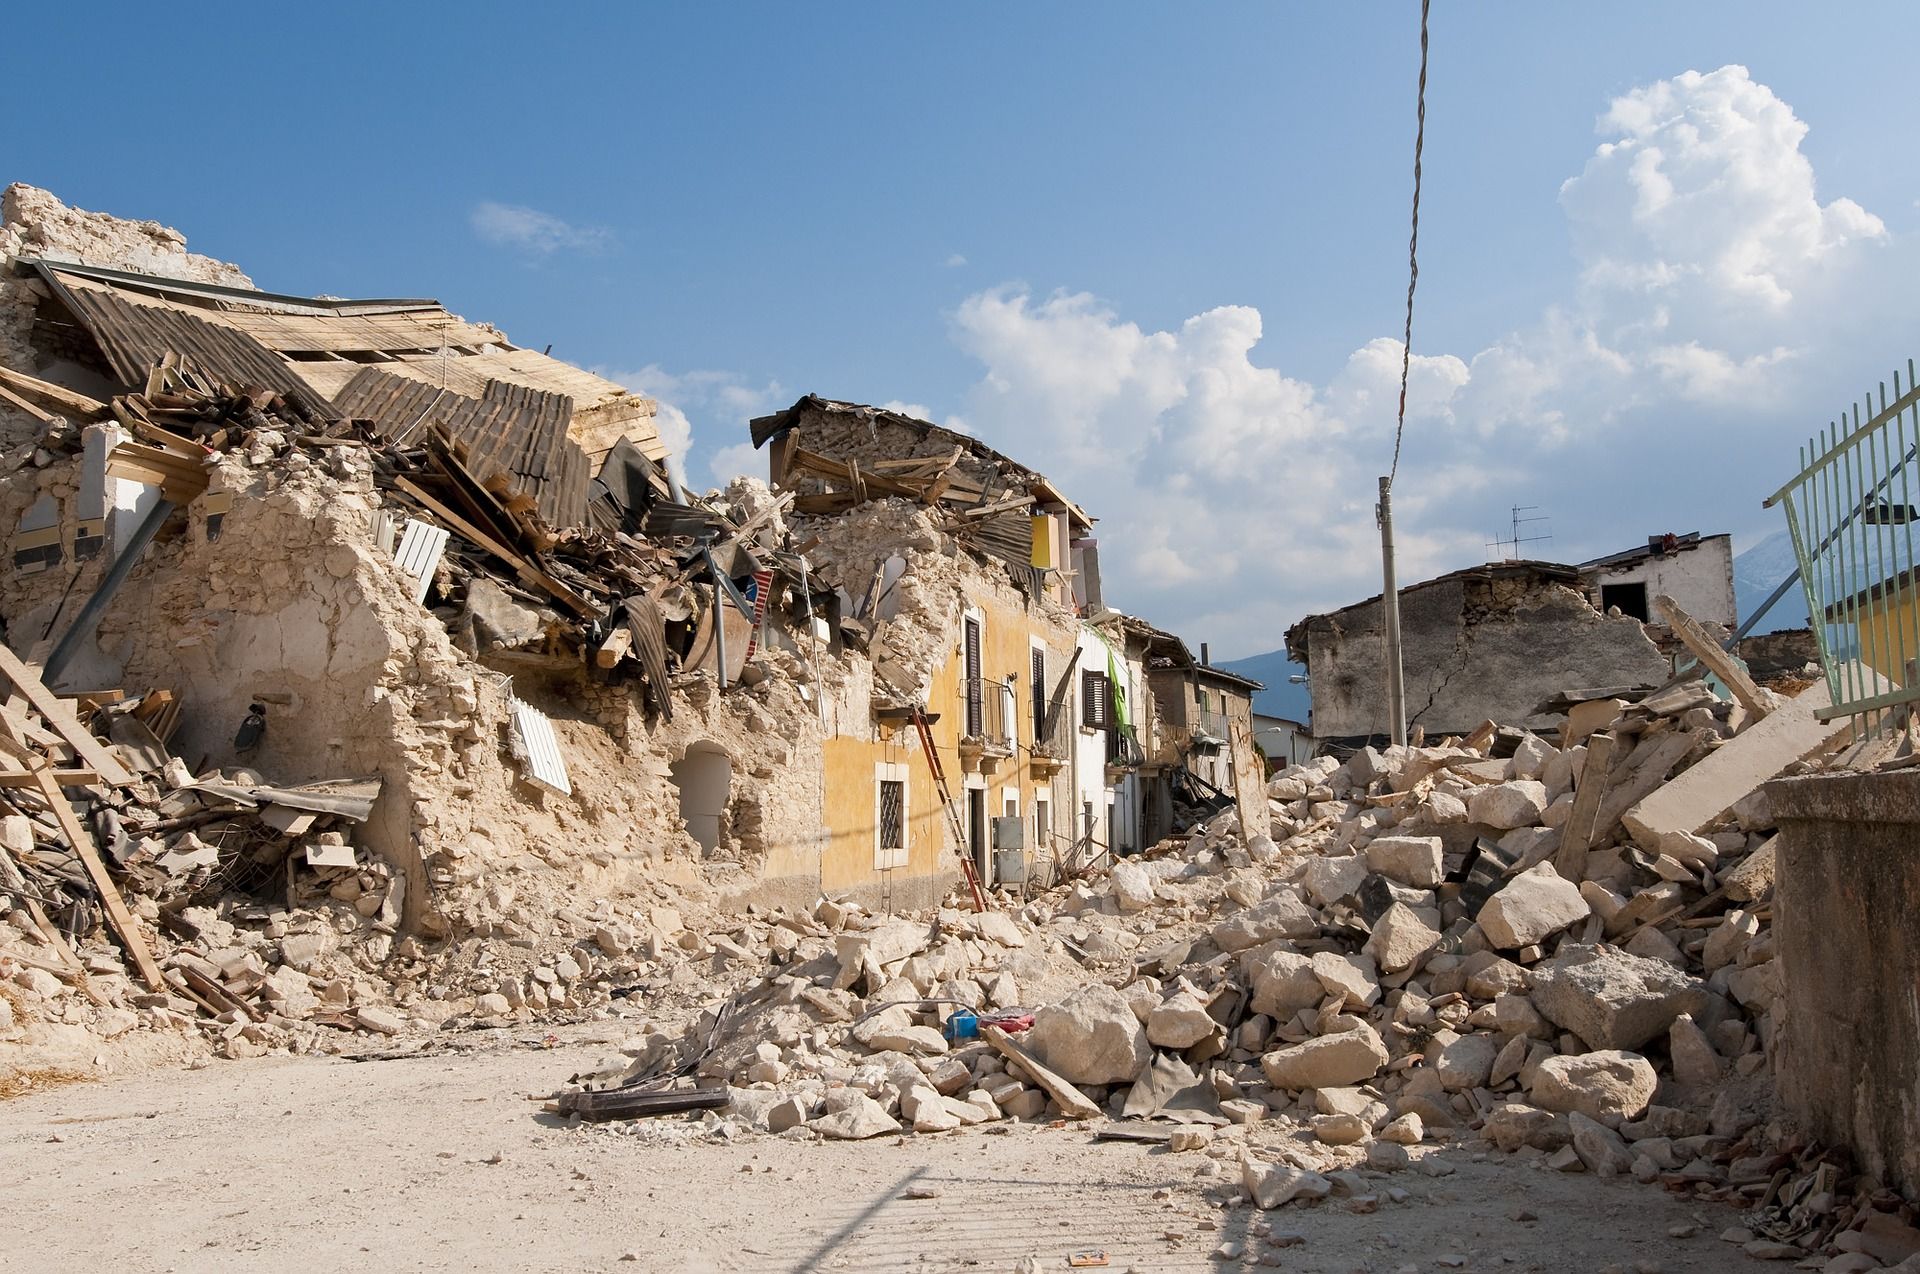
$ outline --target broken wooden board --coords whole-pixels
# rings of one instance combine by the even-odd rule
[[[1032,1076],[1034,1080],[1060,1107],[1068,1119],[1098,1118],[1103,1114],[1102,1109],[1071,1083],[1046,1067],[997,1026],[981,1025],[980,1034],[1002,1056],[1017,1063]]]
[[[1817,714],[1830,704],[1829,684],[1824,678],[1812,684],[1764,720],[1754,723],[1666,785],[1646,795],[1623,814],[1623,823],[1637,845],[1657,852],[1660,836],[1671,831],[1696,833],[1730,810],[1733,805],[1793,763],[1819,752],[1854,728],[1851,719],[1820,721]],[[1878,680],[1870,670],[1859,669],[1864,676]]]
[[[154,991],[163,990],[165,983],[143,935],[101,860],[91,835],[82,827],[55,780],[51,767],[42,762],[34,770],[37,787],[49,806],[63,837],[82,862],[98,894],[108,919],[147,986]]]
[[[1754,682],[1744,666],[1719,643],[1670,596],[1660,593],[1653,601],[1666,615],[1672,631],[1702,665],[1731,690],[1737,700],[1757,718],[1763,718],[1773,711],[1774,703]]]
[[[1585,760],[1576,781],[1575,800],[1554,857],[1555,871],[1565,879],[1577,883],[1584,879],[1587,857],[1592,846],[1600,804],[1611,782],[1612,770],[1620,745],[1614,733],[1602,731],[1591,735],[1587,739]]]
[[[1618,827],[1622,816],[1637,803],[1662,786],[1677,764],[1713,736],[1710,730],[1671,731],[1663,737],[1649,739],[1645,756],[1634,761],[1631,773],[1623,776],[1602,802],[1595,824],[1593,844],[1601,844],[1610,839]]]
[[[0,642],[0,672],[57,733],[64,739],[84,765],[96,771],[106,783],[116,786],[131,784],[135,779],[109,747],[95,738],[77,719],[71,705],[48,689],[35,671]]]

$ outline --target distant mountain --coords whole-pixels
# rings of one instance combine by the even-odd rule
[[[1287,660],[1286,651],[1282,649],[1237,660],[1221,662],[1217,666],[1233,673],[1264,683],[1266,688],[1253,697],[1253,708],[1255,712],[1301,722],[1307,721],[1310,704],[1309,687],[1304,684],[1289,684],[1288,676],[1305,674],[1305,667]]]
[[[1733,557],[1733,568],[1737,610],[1743,623],[1752,615],[1780,583],[1798,569],[1790,533],[1783,528]],[[1796,583],[1762,619],[1753,631],[1760,634],[1808,626],[1809,620],[1804,595]]]

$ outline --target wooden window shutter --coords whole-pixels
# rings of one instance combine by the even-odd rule
[[[981,625],[977,619],[969,617],[964,622],[965,647],[964,654],[965,666],[966,721],[965,735],[978,736],[983,733],[983,696],[981,642]]]
[[[1112,728],[1111,689],[1108,677],[1103,673],[1090,670],[1082,673],[1082,689],[1083,723],[1088,728],[1105,730]]]

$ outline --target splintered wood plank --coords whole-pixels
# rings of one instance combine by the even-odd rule
[[[33,769],[37,786],[49,807],[63,836],[81,860],[100,897],[104,911],[143,980],[154,991],[164,990],[165,982],[135,919],[128,910],[121,894],[107,872],[92,838],[81,825],[61,791],[51,767],[38,761]]]
[[[85,766],[97,772],[105,782],[117,786],[131,784],[135,779],[109,747],[98,740],[78,720],[71,705],[48,689],[34,670],[0,642],[0,672],[43,718],[51,728],[65,740]]]
[[[1618,738],[1612,732],[1599,732],[1588,736],[1585,760],[1576,783],[1574,803],[1564,828],[1562,841],[1554,856],[1555,871],[1564,878],[1577,884],[1584,880],[1586,863],[1601,802],[1609,785],[1618,747]]]
[[[1772,702],[1762,693],[1745,668],[1715,640],[1698,622],[1685,612],[1670,595],[1656,595],[1655,604],[1666,614],[1673,633],[1703,665],[1725,684],[1756,719],[1765,717],[1774,708]]]

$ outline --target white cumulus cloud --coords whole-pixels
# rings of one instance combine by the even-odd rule
[[[603,251],[614,244],[612,232],[604,228],[576,225],[550,213],[524,206],[485,201],[473,207],[469,219],[472,230],[482,241],[543,256],[562,250],[592,253]]]
[[[1415,353],[1409,371],[1406,450],[1395,501],[1401,579],[1410,581],[1485,559],[1513,504],[1541,505],[1554,520],[1548,555],[1576,559],[1638,542],[1648,530],[1722,530],[1721,519],[1748,524],[1769,457],[1756,431],[1787,438],[1839,388],[1822,380],[1838,340],[1832,299],[1845,294],[1871,314],[1893,315],[1901,303],[1888,275],[1890,236],[1881,220],[1845,197],[1822,201],[1801,144],[1808,129],[1785,102],[1737,65],[1640,86],[1612,101],[1598,119],[1602,141],[1558,193],[1575,249],[1563,298],[1479,351]],[[1354,602],[1379,591],[1379,548],[1372,508],[1391,454],[1403,350],[1389,335],[1367,342],[1326,385],[1289,374],[1262,342],[1262,315],[1251,306],[1219,305],[1165,331],[1143,328],[1091,293],[1008,284],[969,295],[952,315],[954,341],[982,367],[964,412],[982,438],[1054,478],[1097,517],[1109,601],[1239,654],[1278,647],[1283,627],[1311,610]]]

